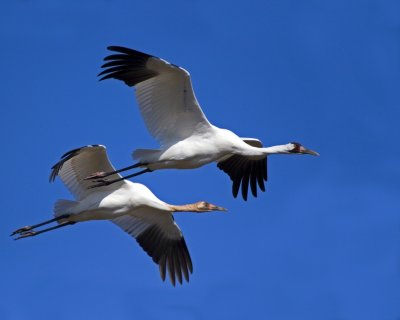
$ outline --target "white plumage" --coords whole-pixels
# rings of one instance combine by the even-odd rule
[[[75,197],[75,201],[61,199],[55,203],[54,210],[55,218],[36,225],[21,228],[12,233],[19,239],[37,235],[44,232],[76,223],[91,220],[109,220],[135,238],[139,244],[152,258],[159,266],[161,276],[164,281],[167,270],[173,286],[177,278],[181,284],[184,277],[189,282],[189,275],[192,271],[192,262],[184,239],[181,231],[175,221],[171,213],[181,211],[206,212],[217,210],[221,211],[225,209],[203,201],[186,205],[172,205],[160,200],[144,185],[123,180],[110,185],[97,188],[89,188],[90,182],[83,179],[94,171],[115,171],[108,159],[105,147],[100,145],[92,145],[73,150],[63,155],[60,161],[53,166],[50,178],[52,182],[58,175],[65,185]],[[59,222],[57,226],[37,231],[33,229],[52,222]],[[113,174],[113,178],[122,178],[117,174]]]
[[[142,116],[150,133],[159,142],[161,146],[166,147],[179,141],[184,140],[197,133],[208,130],[211,126],[199,106],[193,91],[189,74],[186,70],[172,66],[165,61],[160,59],[150,59],[145,67],[156,71],[158,75],[146,81],[141,82],[136,85],[136,95]]]
[[[136,96],[141,114],[150,133],[160,144],[160,149],[155,150],[141,149],[133,151],[133,158],[139,162],[134,165],[118,170],[120,172],[134,168],[141,167],[146,169],[137,173],[129,175],[125,178],[156,170],[172,168],[181,169],[193,169],[212,162],[217,162],[219,168],[228,174],[233,182],[232,189],[235,198],[241,186],[243,199],[247,199],[249,185],[254,196],[257,196],[257,185],[263,192],[265,188],[264,183],[267,179],[266,159],[269,154],[307,154],[318,155],[315,151],[309,150],[294,142],[264,149],[260,140],[252,138],[241,138],[229,130],[218,128],[209,122],[203,112],[196,98],[192,87],[190,75],[186,70],[159,58],[131,49],[116,46],[112,46],[107,49],[118,53],[105,57],[106,62],[102,67],[106,69],[98,75],[103,75],[101,80],[112,78],[122,80],[129,86],[134,86],[136,90]],[[113,172],[105,171],[92,174],[86,178],[95,180],[99,183],[93,186],[106,186],[121,179],[98,179],[110,176]]]

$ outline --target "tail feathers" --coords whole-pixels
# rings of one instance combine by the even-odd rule
[[[73,201],[69,200],[60,199],[56,201],[54,205],[54,217],[58,217],[64,214],[72,213],[70,211],[77,203],[77,201]]]
[[[141,163],[151,163],[157,161],[161,151],[157,149],[137,149],[132,152],[132,157],[134,160],[138,160]]]

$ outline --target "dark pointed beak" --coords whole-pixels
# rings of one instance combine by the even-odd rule
[[[304,148],[306,147],[301,147],[300,149],[300,153],[305,154],[309,154],[315,156],[319,156],[321,155],[317,152],[310,149]]]

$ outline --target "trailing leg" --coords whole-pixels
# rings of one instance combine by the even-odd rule
[[[30,226],[26,226],[18,229],[13,232],[10,236],[15,236],[13,235],[19,234],[30,231],[31,230],[38,227],[54,222],[64,219],[68,218],[71,215],[69,214],[64,214],[52,219]]]
[[[122,172],[139,167],[144,165],[146,165],[141,163],[137,163],[135,164],[130,166],[117,170],[109,172],[96,172],[89,176],[83,179],[86,180],[92,180],[100,178],[104,178],[114,174]]]
[[[64,222],[60,224],[53,227],[52,227],[37,231],[31,230],[33,231],[25,231],[21,233],[20,234],[15,240],[19,240],[20,239],[34,236],[50,231],[60,228],[70,225],[74,224],[77,222],[69,221],[68,222]]]
[[[99,183],[89,187],[88,187],[89,189],[94,188],[105,186],[107,186],[116,182],[120,181],[137,176],[148,172],[150,172],[154,171],[148,168],[133,174],[127,176],[112,180],[107,180],[99,179],[101,180],[96,180],[94,181]]]

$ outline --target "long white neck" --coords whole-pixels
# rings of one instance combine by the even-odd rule
[[[265,148],[261,148],[261,150],[265,155],[276,154],[289,154],[290,152],[290,146],[286,144],[287,145],[278,145]]]

